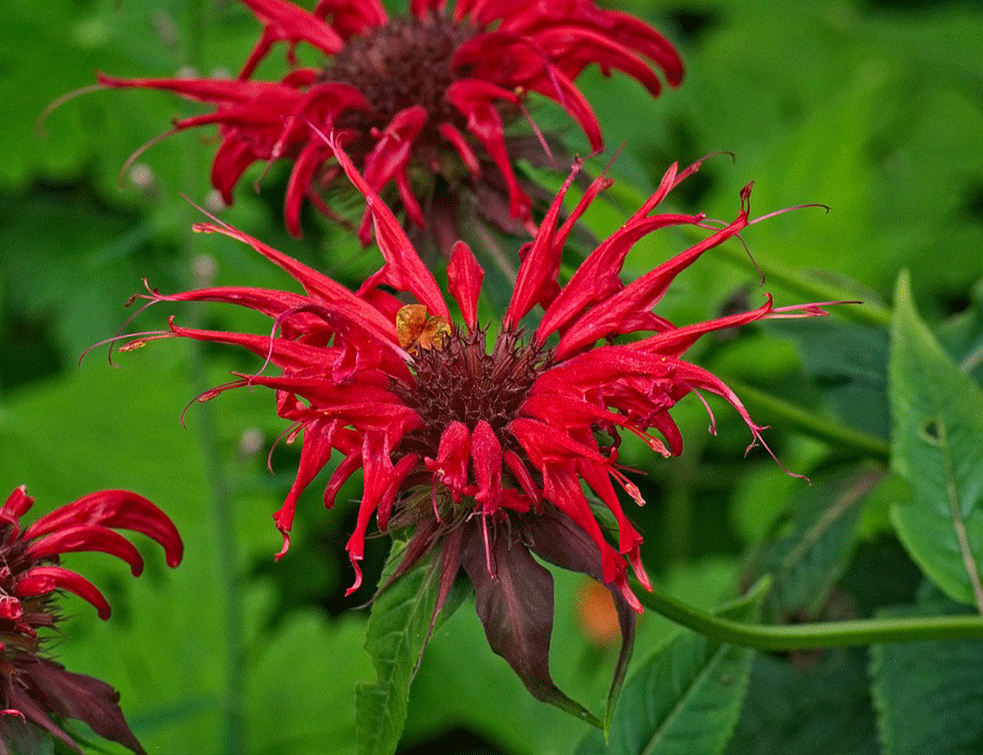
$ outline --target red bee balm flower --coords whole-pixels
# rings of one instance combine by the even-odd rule
[[[673,46],[655,30],[628,14],[596,8],[592,0],[557,0],[533,2],[458,0],[450,11],[445,0],[412,0],[408,16],[390,18],[379,0],[320,0],[312,13],[284,0],[242,0],[264,25],[263,34],[236,79],[123,79],[99,76],[105,86],[165,89],[216,106],[215,113],[177,120],[175,130],[219,123],[222,140],[213,164],[212,181],[228,205],[240,176],[253,162],[294,161],[285,202],[286,223],[292,234],[300,235],[300,210],[305,196],[328,216],[334,215],[318,194],[340,175],[331,152],[312,129],[348,131],[347,149],[374,192],[393,182],[408,219],[454,242],[460,198],[470,196],[492,222],[505,229],[520,222],[531,228],[530,200],[512,169],[516,158],[536,159],[533,139],[505,136],[506,126],[524,115],[526,94],[534,91],[560,104],[582,127],[594,151],[603,148],[600,128],[591,107],[573,82],[589,64],[597,64],[605,74],[615,68],[640,81],[654,97],[662,88],[651,64],[662,70],[669,85],[679,85],[683,67]],[[280,81],[252,81],[255,69],[277,42],[287,42],[291,71]],[[330,57],[321,69],[298,67],[293,49],[301,42],[310,45]],[[368,223],[363,225],[363,241],[368,242]]]
[[[52,629],[60,619],[54,596],[60,589],[72,592],[94,605],[101,619],[109,619],[111,609],[101,592],[84,577],[59,565],[60,554],[76,551],[103,551],[127,561],[135,577],[143,571],[143,560],[135,547],[115,530],[126,529],[146,534],[163,546],[169,566],[178,566],[184,549],[176,527],[163,512],[146,499],[127,491],[109,490],[91,494],[46,515],[22,531],[19,518],[34,504],[23,486],[14,490],[0,510],[0,707],[0,751],[7,752],[7,741],[22,741],[23,733],[16,730],[30,722],[67,743],[74,751],[82,752],[69,734],[49,716],[82,720],[101,736],[117,742],[137,753],[145,753],[126,723],[118,704],[119,695],[108,684],[89,676],[71,673],[40,653],[44,638],[38,636],[38,629]]]
[[[342,483],[361,467],[365,481],[355,529],[346,546],[360,586],[364,542],[373,514],[381,531],[395,527],[412,533],[397,577],[432,552],[441,572],[438,611],[461,567],[475,586],[478,611],[492,648],[506,658],[534,696],[587,715],[555,687],[547,668],[552,619],[552,579],[532,555],[603,582],[615,597],[624,641],[615,679],[620,683],[634,633],[634,613],[642,608],[627,581],[628,568],[648,587],[638,549],[642,539],[623,512],[618,488],[640,505],[644,500],[617,463],[621,432],[637,434],[662,457],[681,453],[683,438],[667,412],[689,392],[702,390],[722,396],[744,417],[757,443],[760,432],[735,394],[715,376],[680,357],[703,334],[770,317],[826,314],[816,305],[777,311],[769,299],[756,310],[680,328],[651,312],[678,273],[749,224],[746,187],[739,215],[701,242],[626,285],[618,275],[632,244],[656,229],[676,225],[710,226],[702,215],[650,214],[676,185],[700,166],[668,169],[658,189],[619,230],[600,244],[562,286],[558,280],[562,251],[574,223],[609,180],[597,178],[561,226],[558,217],[572,174],[551,206],[533,241],[524,247],[515,290],[499,327],[478,327],[477,311],[483,273],[468,246],[458,241],[447,268],[449,290],[464,323],[455,326],[440,289],[394,217],[341,149],[332,141],[341,167],[366,198],[385,265],[355,292],[237,230],[215,223],[198,224],[197,231],[222,233],[242,241],[295,277],[305,294],[237,287],[210,288],[166,296],[151,291],[150,301],[224,301],[258,310],[274,320],[273,335],[188,329],[171,322],[169,333],[139,335],[123,348],[142,346],[148,339],[178,336],[244,346],[281,369],[279,376],[245,375],[200,397],[203,401],[232,388],[264,384],[277,392],[277,413],[294,423],[289,439],[304,435],[297,477],[275,520],[287,547],[297,497],[326,465],[334,450],[344,456],[327,483],[324,502],[330,508]],[[616,527],[616,544],[609,543],[584,487],[598,505],[607,508]],[[544,312],[527,337],[519,323],[539,304]],[[652,334],[618,345],[617,336],[646,331]],[[381,287],[402,291],[417,302],[408,305]]]

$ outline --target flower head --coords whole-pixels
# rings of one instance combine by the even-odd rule
[[[601,243],[563,285],[559,279],[562,251],[573,225],[609,179],[597,178],[562,225],[559,209],[576,169],[553,203],[533,241],[524,248],[516,286],[502,321],[495,328],[477,321],[483,271],[465,243],[457,242],[447,269],[448,289],[461,315],[457,325],[439,287],[392,214],[334,141],[338,163],[366,198],[385,265],[354,292],[251,237],[220,223],[200,223],[197,231],[222,233],[244,242],[296,278],[305,293],[236,287],[210,288],[165,296],[153,291],[146,298],[157,301],[225,302],[256,309],[273,319],[273,333],[253,334],[185,328],[172,320],[166,333],[139,335],[124,348],[143,345],[149,338],[183,337],[243,346],[279,368],[279,375],[247,374],[200,397],[203,401],[232,388],[260,385],[276,390],[278,414],[292,423],[289,439],[304,436],[297,477],[274,521],[284,537],[285,554],[297,499],[337,451],[342,457],[327,483],[324,502],[330,508],[341,485],[360,467],[365,479],[355,528],[346,545],[356,577],[349,593],[360,585],[364,543],[373,516],[380,529],[411,533],[397,577],[428,556],[441,572],[438,611],[461,568],[475,587],[478,611],[493,650],[505,657],[535,696],[582,714],[584,710],[557,689],[547,669],[552,622],[552,578],[534,557],[588,575],[607,586],[615,600],[624,639],[615,685],[624,673],[640,603],[627,582],[629,570],[648,587],[639,549],[642,539],[622,509],[622,492],[639,505],[643,498],[617,461],[622,433],[636,434],[663,458],[681,453],[682,438],[668,411],[689,392],[702,391],[720,395],[745,419],[756,443],[761,432],[737,397],[720,379],[681,357],[703,334],[769,317],[824,314],[817,306],[777,311],[768,297],[759,309],[679,328],[652,311],[679,272],[750,224],[747,186],[736,219],[717,228],[701,215],[652,214],[669,192],[700,165],[669,168],[658,189],[619,230]],[[628,251],[645,234],[675,224],[708,228],[708,238],[626,285],[619,275]],[[537,305],[542,310],[537,324],[527,326]],[[637,334],[631,341],[616,343],[625,334]]]
[[[601,131],[589,103],[574,83],[585,67],[595,64],[606,74],[615,68],[638,80],[654,97],[662,87],[656,68],[673,87],[681,82],[682,64],[672,45],[656,31],[629,14],[596,8],[593,0],[514,1],[458,0],[450,9],[446,0],[412,0],[406,16],[390,18],[380,1],[320,0],[312,13],[284,0],[242,0],[263,24],[263,34],[236,79],[123,79],[99,76],[104,86],[164,89],[215,106],[214,113],[177,120],[175,130],[218,123],[222,139],[212,167],[212,182],[230,204],[233,188],[250,165],[285,159],[293,162],[285,203],[286,223],[292,234],[300,235],[300,211],[305,198],[330,217],[335,215],[320,196],[320,190],[334,184],[341,172],[317,131],[342,130],[348,134],[347,150],[375,192],[393,183],[406,216],[418,226],[428,227],[438,242],[460,238],[456,226],[462,200],[467,197],[494,223],[505,229],[532,227],[529,197],[513,167],[518,157],[542,162],[534,137],[506,135],[508,125],[528,114],[524,104],[530,91],[557,102],[581,126],[594,150],[602,149]],[[282,41],[292,70],[280,81],[253,80],[257,65]],[[300,67],[293,50],[303,42],[327,56],[321,68]],[[363,242],[370,238],[364,223]]]
[[[60,617],[55,600],[60,590],[74,593],[93,605],[104,620],[110,617],[110,606],[98,588],[81,575],[60,565],[61,554],[80,551],[103,551],[128,562],[135,577],[143,571],[143,560],[134,545],[116,530],[127,529],[147,535],[163,546],[169,566],[177,566],[184,550],[179,534],[170,519],[148,500],[128,491],[108,490],[87,495],[44,516],[22,531],[19,519],[33,506],[33,500],[22,486],[14,490],[0,509],[0,708],[0,749],[6,752],[4,742],[18,722],[29,722],[64,741],[75,751],[82,753],[71,737],[50,715],[84,721],[99,735],[122,744],[137,753],[145,753],[126,723],[118,704],[119,695],[108,684],[89,676],[69,672],[43,654],[44,631],[55,628]]]

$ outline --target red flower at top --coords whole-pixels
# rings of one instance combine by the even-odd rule
[[[41,653],[43,640],[37,630],[53,628],[61,618],[54,600],[60,590],[72,592],[94,605],[103,620],[110,617],[110,606],[98,588],[81,575],[59,565],[62,553],[98,550],[115,556],[129,564],[134,577],[141,573],[145,562],[133,544],[116,530],[125,529],[145,534],[162,545],[169,566],[179,565],[184,548],[174,524],[161,510],[144,498],[128,491],[110,490],[89,494],[44,516],[25,529],[20,529],[20,518],[33,506],[33,500],[22,486],[14,490],[0,509],[0,716],[0,751],[6,752],[5,743],[16,734],[14,728],[31,722],[81,752],[71,737],[49,715],[84,721],[99,735],[122,744],[138,754],[145,752],[127,725],[118,704],[119,696],[108,684],[89,676],[71,673]]]
[[[212,167],[212,181],[228,205],[242,173],[255,162],[294,161],[285,202],[286,224],[293,235],[300,235],[300,210],[305,197],[329,217],[334,215],[319,193],[341,173],[331,152],[313,130],[347,129],[351,139],[345,146],[374,192],[393,182],[406,217],[419,226],[428,226],[437,241],[456,241],[459,204],[466,195],[495,224],[506,229],[520,221],[531,229],[530,200],[513,168],[516,158],[539,160],[534,138],[506,136],[507,125],[525,115],[526,94],[533,91],[558,103],[581,126],[595,152],[603,146],[598,120],[574,81],[590,63],[606,73],[615,68],[640,81],[654,97],[662,88],[653,66],[662,70],[669,85],[679,85],[683,67],[673,46],[652,28],[628,14],[596,8],[593,0],[458,0],[451,10],[445,0],[412,0],[406,17],[389,18],[380,0],[320,0],[312,13],[284,0],[242,0],[262,22],[265,30],[236,79],[123,79],[99,76],[105,86],[165,89],[216,106],[215,113],[177,120],[175,130],[218,123],[222,139]],[[286,42],[292,70],[280,81],[252,80],[256,68],[278,42]],[[299,67],[293,49],[303,42],[330,56],[322,68]],[[368,242],[368,223],[363,224],[363,241]]]
[[[436,282],[393,215],[333,140],[339,165],[367,199],[384,265],[355,292],[238,230],[217,223],[200,223],[195,230],[222,233],[242,241],[296,278],[306,293],[238,287],[209,288],[166,296],[153,291],[145,297],[154,302],[225,302],[257,310],[273,319],[273,333],[250,334],[185,328],[172,321],[166,333],[134,335],[124,349],[142,346],[150,338],[182,337],[236,345],[250,350],[280,370],[280,375],[247,374],[200,397],[204,401],[232,388],[260,385],[276,390],[278,414],[293,423],[289,439],[304,435],[297,477],[274,521],[283,534],[285,554],[297,499],[337,450],[343,457],[328,481],[323,501],[330,508],[342,484],[360,467],[365,473],[356,526],[346,546],[360,586],[364,542],[373,516],[380,528],[412,533],[397,577],[427,556],[441,575],[438,611],[462,567],[476,588],[478,612],[492,648],[507,659],[533,695],[585,716],[590,715],[556,688],[547,669],[553,602],[551,576],[533,557],[592,576],[612,591],[619,614],[624,643],[613,686],[620,684],[634,633],[634,612],[642,609],[627,580],[629,568],[648,586],[639,550],[642,539],[623,511],[619,489],[640,505],[643,498],[617,461],[621,432],[636,434],[663,458],[682,452],[682,438],[668,411],[689,392],[704,391],[722,396],[745,419],[757,443],[761,432],[735,394],[713,374],[681,358],[702,335],[764,318],[825,315],[818,305],[775,310],[769,297],[758,309],[680,328],[651,311],[680,272],[749,224],[748,185],[737,218],[719,228],[701,215],[651,214],[670,191],[700,166],[670,167],[657,190],[620,229],[600,244],[563,285],[559,279],[562,252],[574,224],[610,179],[596,178],[562,225],[559,211],[575,170],[552,204],[533,241],[523,248],[516,286],[504,317],[496,327],[478,325],[478,305],[483,273],[466,243],[457,242],[447,269],[449,292],[461,314],[461,325],[452,325],[450,310]],[[619,276],[626,256],[636,241],[657,229],[680,225],[708,228],[707,238],[626,285]],[[612,544],[593,507],[608,509],[615,534]],[[543,311],[527,336],[522,327],[538,304]],[[619,335],[647,333],[618,344]]]

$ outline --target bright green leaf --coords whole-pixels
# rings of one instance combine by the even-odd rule
[[[961,602],[973,602],[980,580],[978,562],[983,550],[983,392],[954,364],[919,317],[911,297],[907,275],[898,278],[890,364],[890,397],[894,429],[892,440],[892,467],[912,485],[915,501],[909,505],[894,505],[891,516],[902,542],[926,574],[949,596]]]

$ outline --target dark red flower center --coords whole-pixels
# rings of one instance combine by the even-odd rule
[[[467,331],[456,328],[443,342],[440,348],[422,349],[416,356],[415,387],[399,385],[396,390],[406,405],[415,410],[423,420],[423,426],[404,435],[399,449],[405,453],[418,453],[431,458],[436,457],[443,431],[454,421],[462,422],[471,432],[481,419],[489,424],[504,449],[521,450],[505,429],[518,414],[534,382],[549,366],[552,351],[522,344],[520,332],[506,330],[499,334],[490,353],[486,346],[486,330]]]
[[[453,71],[453,56],[458,47],[476,34],[476,28],[468,22],[455,22],[439,13],[432,12],[421,18],[415,16],[395,19],[360,36],[352,37],[334,57],[321,76],[321,80],[348,84],[361,90],[372,112],[349,111],[339,118],[337,126],[355,131],[355,139],[346,145],[346,150],[358,165],[375,143],[369,133],[374,129],[384,131],[398,113],[417,104],[427,111],[428,121],[416,143],[440,143],[437,127],[440,122],[450,122],[465,128],[464,117],[444,99],[447,89],[459,76]]]

